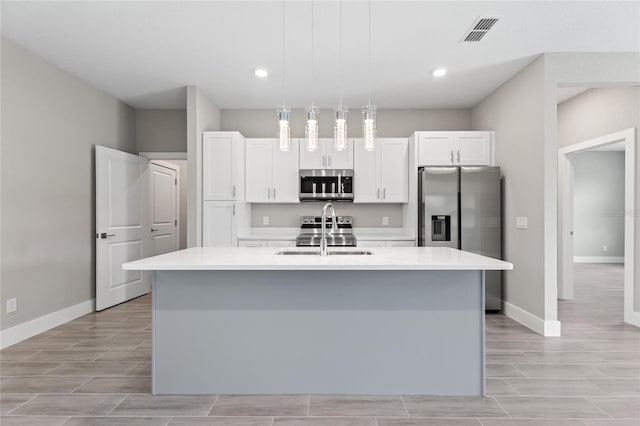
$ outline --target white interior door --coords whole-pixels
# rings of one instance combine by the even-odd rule
[[[177,167],[166,163],[154,161],[150,163],[151,185],[151,251],[152,255],[158,255],[177,250],[178,249],[177,240]]]
[[[150,256],[150,221],[148,159],[101,146],[95,146],[96,178],[96,309],[102,310],[146,293],[150,290],[150,273],[141,271],[122,271],[122,264],[131,261]]]

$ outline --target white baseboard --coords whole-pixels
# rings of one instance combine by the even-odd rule
[[[63,309],[23,323],[7,329],[0,331],[0,350],[29,338],[70,321],[79,317],[95,311],[95,298]]]
[[[508,302],[504,301],[503,310],[504,314],[514,320],[536,332],[544,336],[561,336],[561,325],[560,321],[546,321]]]
[[[624,322],[637,327],[640,327],[640,312],[632,312],[630,313],[626,313],[624,318]]]
[[[575,264],[576,263],[620,263],[620,264],[624,263],[624,257],[618,256],[574,256],[573,260]]]

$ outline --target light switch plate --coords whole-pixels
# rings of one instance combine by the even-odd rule
[[[269,216],[263,216],[262,219],[262,224],[265,225],[269,225]]]
[[[528,217],[516,217],[516,228],[519,229],[528,229]]]
[[[389,218],[387,216],[383,216],[382,218],[382,222],[383,226],[388,226],[389,224]]]

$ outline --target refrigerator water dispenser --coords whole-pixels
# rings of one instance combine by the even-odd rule
[[[432,241],[451,241],[450,233],[451,229],[451,215],[432,215],[432,228],[431,226],[432,233]]]

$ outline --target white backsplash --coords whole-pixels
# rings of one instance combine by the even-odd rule
[[[300,227],[300,216],[320,216],[324,202],[314,202],[295,204],[251,204],[251,227]],[[336,215],[343,216],[353,216],[354,227],[363,228],[399,228],[403,226],[402,219],[402,204],[356,204],[348,202],[334,202]],[[388,225],[383,226],[383,217],[388,217]],[[268,217],[268,225],[263,224],[264,216]]]

